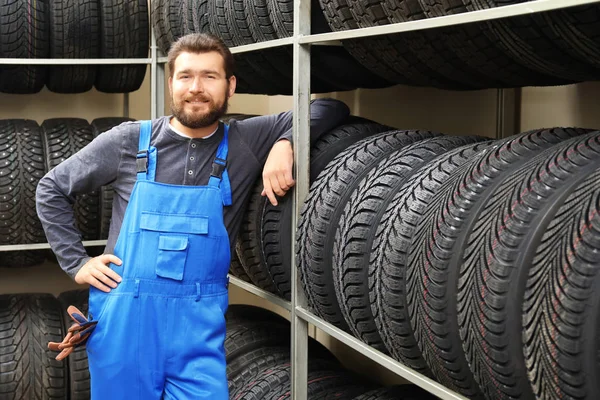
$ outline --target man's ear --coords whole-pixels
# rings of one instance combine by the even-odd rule
[[[233,74],[229,79],[229,87],[228,98],[230,98],[234,95],[236,87],[236,78]]]
[[[173,77],[171,77],[173,76],[169,77],[168,82],[168,86],[171,97],[172,97],[172,87]]]

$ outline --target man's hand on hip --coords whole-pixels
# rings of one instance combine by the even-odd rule
[[[75,277],[75,282],[79,284],[88,284],[104,292],[110,292],[111,288],[116,288],[118,283],[120,283],[122,279],[118,274],[108,267],[109,262],[120,266],[123,262],[117,257],[111,254],[104,254],[90,259],[78,272]]]
[[[293,177],[293,151],[292,144],[287,140],[280,140],[272,147],[263,170],[263,182],[264,188],[261,194],[268,197],[271,203],[275,206],[278,204],[275,195],[284,196],[289,189],[295,185]]]

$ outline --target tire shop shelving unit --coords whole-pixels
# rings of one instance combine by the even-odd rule
[[[297,226],[301,207],[309,191],[309,136],[300,134],[308,131],[310,126],[310,45],[337,45],[342,40],[444,27],[511,17],[598,3],[600,0],[539,0],[453,15],[373,27],[311,35],[311,0],[294,0],[294,35],[290,37],[231,48],[233,54],[283,46],[293,46],[293,128],[295,177],[296,181],[292,202],[293,206],[292,227]],[[312,325],[406,380],[419,386],[442,399],[457,400],[465,398],[367,345],[349,334],[322,320],[308,310],[306,298],[301,286],[294,256],[290,263],[297,273],[292,273],[292,294],[290,302],[232,276],[229,282],[290,312],[291,326],[291,397],[295,400],[307,400],[308,324]],[[139,64],[150,64],[150,117],[154,119],[164,114],[165,96],[165,66],[167,58],[160,54],[150,18],[151,41],[150,58],[110,59],[26,59],[0,58],[0,65],[28,64],[32,65]],[[516,133],[516,107],[520,106],[518,93],[519,89],[497,89],[496,138],[503,138]],[[0,251],[16,251],[50,249],[49,243],[35,243],[37,244],[0,245]],[[129,95],[124,93],[123,117],[129,116]],[[106,240],[83,241],[85,247],[106,245]],[[296,254],[295,232],[293,228],[292,234],[292,255]]]

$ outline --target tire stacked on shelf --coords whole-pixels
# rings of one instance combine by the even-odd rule
[[[67,59],[72,58],[145,58],[148,54],[150,32],[146,1],[140,0],[129,1],[105,0],[98,1],[80,0],[40,1],[28,2],[9,0],[0,4],[0,58],[18,58],[22,59],[51,58]],[[0,92],[16,94],[30,94],[39,92],[45,84],[50,91],[61,93],[83,93],[95,87],[98,91],[110,93],[125,93],[138,90],[143,82],[147,68],[146,64],[136,65],[25,65],[0,66]]]
[[[596,350],[600,344],[599,296],[594,294],[597,283],[596,265],[600,263],[600,240],[596,237],[600,165],[600,131],[576,128],[555,128],[530,131],[503,140],[482,142],[480,138],[452,137],[403,133],[411,139],[398,140],[399,131],[385,132],[358,142],[329,163],[312,185],[303,209],[296,238],[301,281],[314,314],[419,372],[432,377],[450,389],[472,399],[595,398],[600,389],[592,378],[600,369]]]
[[[37,216],[35,202],[35,193],[37,184],[46,171],[40,128],[34,120],[0,120],[0,218],[2,222],[0,229],[0,244],[9,245],[45,242],[45,236],[40,222]],[[0,252],[0,266],[11,267],[31,266],[41,263],[44,259],[44,252],[37,251]]]
[[[293,1],[269,0],[254,1],[238,0],[160,0],[153,3],[153,25],[160,48],[166,55],[173,42],[186,33],[211,33],[221,38],[227,46],[231,47],[288,37],[293,34]],[[292,95],[292,53],[290,48],[281,47],[234,55],[236,64],[237,92],[274,95],[279,94]],[[311,65],[313,73],[311,84],[312,92],[319,93],[354,89],[358,87],[377,88],[389,86],[390,82],[374,74],[353,59],[344,48],[338,46],[314,47]],[[315,4],[312,18],[313,32],[320,33],[331,31],[319,9]],[[182,15],[185,23],[181,25],[180,20]]]
[[[446,89],[470,90],[474,89],[531,86],[548,86],[600,79],[598,36],[598,5],[588,5],[553,12],[471,24],[342,41],[344,46],[352,56],[370,70],[391,82],[421,86],[430,86]],[[319,4],[332,30],[339,31],[424,19],[524,2],[521,0],[450,0],[441,2],[433,0],[412,0],[400,2],[389,0],[319,0]]]
[[[240,231],[240,239],[236,248],[241,262],[246,272],[254,284],[263,289],[277,294],[286,299],[290,300],[291,290],[291,268],[289,262],[291,255],[291,225],[292,209],[290,199],[291,193],[279,199],[278,207],[272,206],[266,197],[261,196],[262,188],[262,179],[256,182]],[[311,146],[311,157],[310,180],[314,180],[322,169],[342,151],[356,141],[364,138],[391,129],[389,127],[364,119],[356,117],[350,117],[345,123],[324,134]]]

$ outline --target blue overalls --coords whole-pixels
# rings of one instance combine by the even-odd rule
[[[111,264],[111,268],[122,276],[122,282],[108,294],[90,287],[89,318],[99,321],[87,343],[92,400],[142,400],[165,399],[189,400],[194,399],[228,400],[228,389],[224,348],[225,330],[224,315],[228,306],[228,285],[227,274],[230,262],[230,245],[223,219],[223,205],[231,205],[231,192],[226,167],[228,147],[228,126],[219,146],[208,186],[181,186],[154,182],[158,151],[150,145],[151,121],[144,121],[141,125],[137,161],[138,173],[114,252],[123,262],[122,267]]]

